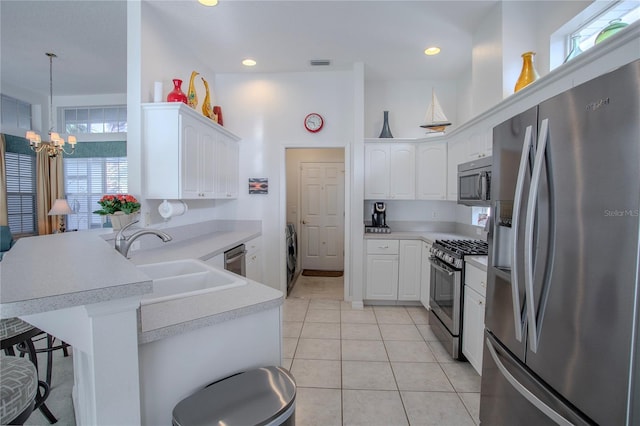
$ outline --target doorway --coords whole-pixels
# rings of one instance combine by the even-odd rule
[[[286,223],[293,225],[297,233],[297,263],[295,268],[294,281],[303,270],[324,271],[344,271],[345,189],[345,180],[344,167],[345,159],[344,148],[285,148],[286,168]]]

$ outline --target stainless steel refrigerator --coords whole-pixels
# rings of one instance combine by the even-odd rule
[[[640,254],[640,61],[636,61],[550,99],[494,128],[492,184],[492,214],[489,235],[489,259],[480,414],[482,425],[514,425],[579,424],[640,425],[640,359],[638,290]]]

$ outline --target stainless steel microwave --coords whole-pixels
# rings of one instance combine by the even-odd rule
[[[492,157],[487,157],[458,165],[458,204],[473,206],[490,206],[491,196],[491,179]]]

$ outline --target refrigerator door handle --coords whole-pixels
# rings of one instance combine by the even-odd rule
[[[529,329],[529,349],[536,354],[538,346],[538,331],[537,327],[533,283],[533,240],[535,217],[538,193],[542,168],[545,158],[545,154],[548,137],[548,117],[541,121],[540,131],[537,145],[537,149],[532,173],[530,189],[527,206],[527,211],[525,223],[524,260],[525,293],[527,308],[527,317]]]
[[[500,360],[497,353],[490,340],[486,338],[486,344],[489,352],[496,366],[505,379],[510,383],[513,388],[532,404],[557,424],[563,426],[571,426],[574,424],[554,410],[537,397],[516,379],[508,370]]]
[[[512,216],[512,234],[513,236],[511,249],[512,249],[511,279],[512,301],[513,306],[515,337],[518,342],[522,342],[522,316],[520,308],[520,303],[518,279],[519,270],[518,269],[518,235],[524,183],[531,146],[532,134],[532,125],[526,127],[523,145],[515,191],[514,204]]]

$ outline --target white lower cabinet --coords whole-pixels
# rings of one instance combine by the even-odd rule
[[[426,242],[422,242],[422,254],[421,273],[420,296],[420,300],[422,304],[426,309],[430,309],[429,300],[430,302],[430,267],[431,265],[429,261],[430,253],[430,249],[433,244]]]
[[[398,300],[407,301],[419,301],[421,288],[421,269],[422,241],[418,240],[400,240],[399,266],[398,293]]]
[[[367,241],[367,267],[365,293],[365,299],[369,300],[402,301],[420,301],[421,279],[421,264],[422,242],[418,240],[388,240],[376,239]]]
[[[246,278],[262,283],[263,279],[262,256],[261,257],[262,237],[258,237],[245,243],[246,252]]]
[[[477,372],[481,374],[482,366],[483,348],[486,287],[486,272],[485,272],[467,263],[465,265],[465,276],[464,297],[462,352]]]
[[[366,261],[367,267],[365,293],[365,299],[374,300],[397,300],[398,292],[399,248],[399,240],[388,240],[376,239],[366,241],[367,251],[367,257]]]

